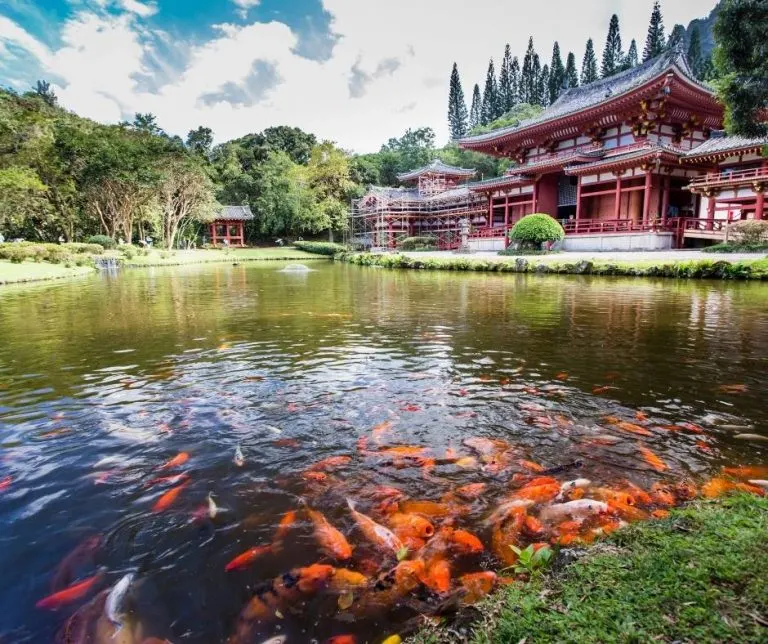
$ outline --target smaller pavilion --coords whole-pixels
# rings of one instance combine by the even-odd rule
[[[216,214],[215,218],[210,224],[210,229],[211,243],[214,245],[225,243],[229,246],[234,246],[241,247],[245,246],[245,234],[244,227],[246,221],[252,221],[254,216],[249,206],[222,206],[220,211]]]

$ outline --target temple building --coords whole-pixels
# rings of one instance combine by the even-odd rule
[[[560,220],[566,232],[566,250],[665,249],[714,243],[724,238],[726,224],[735,220],[768,217],[763,195],[768,183],[768,160],[761,155],[767,140],[723,136],[724,111],[711,88],[695,78],[681,50],[673,50],[634,68],[584,86],[565,90],[556,101],[537,116],[513,126],[461,139],[458,144],[467,150],[510,159],[514,165],[501,177],[459,185],[472,172],[437,164],[399,177],[405,182],[419,181],[416,189],[373,188],[357,205],[357,215],[376,211],[374,246],[396,248],[398,236],[440,233],[441,247],[456,247],[455,235],[441,234],[464,216],[472,222],[470,246],[478,250],[502,249],[506,244],[507,232],[521,217],[538,211]],[[450,215],[434,217],[437,201],[451,202]]]
[[[224,244],[228,246],[242,247],[245,246],[245,222],[254,220],[254,216],[249,206],[229,206],[225,205],[216,213],[215,218],[209,225],[210,238],[213,245]]]

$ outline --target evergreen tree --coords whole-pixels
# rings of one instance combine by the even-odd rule
[[[670,35],[669,39],[667,43],[667,49],[671,50],[681,45],[685,41],[686,35],[686,31],[684,25],[676,24],[673,29]]]
[[[766,53],[766,34],[768,30],[768,2],[764,0],[727,0],[721,4],[721,10],[714,25],[714,34],[717,45],[714,60],[718,78],[717,89],[719,98],[726,106],[725,126],[729,134],[756,137],[768,136],[768,123],[764,113],[768,100],[768,57]]]
[[[565,85],[566,78],[565,77],[566,74],[561,55],[559,44],[556,40],[553,47],[552,59],[548,69],[549,73],[548,84],[548,104],[553,103],[558,97]]]
[[[542,105],[544,104],[544,95],[546,92],[546,85],[544,85],[542,89],[541,81],[542,71],[539,55],[535,52],[533,57],[532,74],[533,85],[532,102],[533,104]]]
[[[510,110],[514,104],[514,95],[512,85],[512,59],[510,45],[506,44],[499,79],[498,95],[499,105],[499,111],[503,114]]]
[[[534,61],[538,66],[538,56],[535,51],[532,37],[530,37],[528,46],[522,68],[519,92],[521,102],[530,104],[534,104],[536,95],[538,75],[540,70],[535,68]]]
[[[565,72],[566,88],[573,88],[578,87],[579,83],[578,75],[575,56],[573,52],[569,52]]]
[[[666,43],[664,32],[663,20],[660,7],[659,0],[655,0],[647,36],[643,57],[643,63],[658,56],[664,52]]]
[[[498,114],[498,90],[494,64],[492,59],[490,59],[487,74],[483,96],[482,107],[482,124],[487,125],[497,118]]]
[[[450,81],[448,116],[449,126],[451,138],[455,140],[460,138],[466,135],[468,127],[468,116],[464,93],[462,87],[457,65],[454,61]]]
[[[597,61],[593,41],[591,37],[587,42],[585,54],[583,59],[580,82],[582,86],[598,80],[598,72]]]
[[[538,75],[537,84],[537,103],[543,107],[547,106],[551,103],[550,98],[550,86],[551,76],[549,67],[546,63]]]
[[[512,96],[512,107],[521,102],[521,72],[518,58],[515,56],[512,62],[510,72],[510,81]]]
[[[701,79],[703,75],[703,63],[702,56],[700,32],[698,24],[695,24],[691,30],[689,46],[687,52],[687,59],[691,70],[697,78]]]
[[[614,14],[611,18],[602,61],[601,74],[603,78],[609,77],[620,71],[623,63],[624,55],[623,55],[618,15]]]
[[[469,116],[469,126],[471,130],[482,124],[482,100],[479,85],[475,83],[472,98],[472,103]]]
[[[630,47],[627,55],[624,60],[623,69],[631,69],[639,64],[639,60],[636,40],[632,39]]]

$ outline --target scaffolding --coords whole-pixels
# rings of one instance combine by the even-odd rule
[[[416,189],[371,187],[365,196],[352,202],[348,233],[346,241],[354,247],[377,251],[396,249],[401,241],[407,237],[426,236],[434,238],[439,250],[454,250],[460,246],[460,222],[466,218],[476,228],[489,225],[487,201],[484,196],[471,192],[465,185],[434,193],[431,189],[424,192]]]

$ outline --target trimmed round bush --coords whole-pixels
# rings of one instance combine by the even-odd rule
[[[437,239],[431,236],[415,236],[413,237],[409,237],[402,240],[398,243],[398,247],[402,250],[411,251],[409,250],[428,249],[434,249],[437,245]]]
[[[115,240],[108,236],[104,235],[94,235],[85,240],[89,244],[97,244],[105,249],[113,249],[116,245]]]
[[[510,239],[519,242],[521,245],[531,247],[540,247],[541,244],[547,242],[555,242],[564,239],[565,233],[561,225],[554,219],[546,214],[536,213],[524,217],[515,224],[509,235]]]

